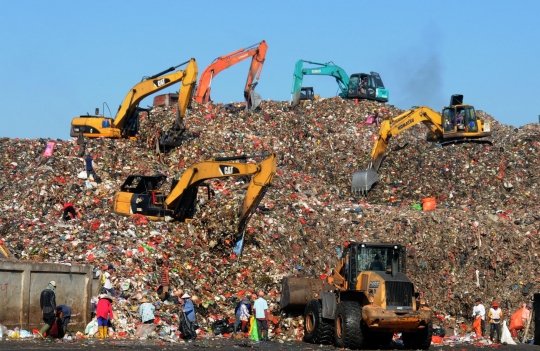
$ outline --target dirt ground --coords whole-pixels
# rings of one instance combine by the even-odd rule
[[[133,340],[80,340],[70,343],[64,343],[59,340],[49,342],[41,340],[2,340],[0,346],[1,350],[72,350],[105,349],[148,350],[197,350],[210,349],[233,350],[242,350],[246,349],[276,351],[325,350],[337,350],[337,348],[327,345],[317,345],[309,344],[297,341],[280,343],[272,341],[268,342],[255,343],[247,340],[237,340],[222,338],[214,338],[210,339],[199,339],[192,342],[168,343],[157,340],[149,340],[145,341]],[[481,347],[474,345],[459,344],[452,346],[431,346],[430,350],[452,351],[473,350],[484,348],[489,349],[494,347]],[[532,345],[518,344],[520,345],[502,345],[496,349],[503,351],[508,350],[518,351],[525,350],[532,350],[536,347]],[[382,348],[389,351],[392,348]],[[397,349],[404,350],[403,348],[395,348]]]

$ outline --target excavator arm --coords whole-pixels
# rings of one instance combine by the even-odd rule
[[[241,212],[241,216],[247,217],[252,209],[257,205],[262,193],[266,187],[270,185],[276,170],[277,161],[276,156],[273,154],[259,164],[231,162],[225,161],[240,160],[244,160],[256,156],[245,156],[218,158],[193,165],[185,172],[165,200],[165,206],[170,209],[174,208],[179,209],[184,201],[184,197],[188,194],[190,190],[198,186],[203,181],[214,178],[221,178],[248,175],[253,175],[248,188]],[[184,219],[186,213],[181,213],[177,210],[176,218]]]
[[[259,79],[265,59],[266,53],[268,46],[264,40],[258,44],[243,48],[228,54],[217,58],[205,69],[201,75],[195,96],[195,100],[200,103],[205,104],[210,100],[211,82],[215,75],[224,70],[252,56],[252,59],[244,91],[247,103],[251,104],[250,96],[253,89],[257,82],[252,82]]]
[[[300,60],[295,63],[295,70],[293,74],[293,83],[291,93],[291,104],[294,108],[300,101],[300,94],[304,75],[328,75],[335,78],[341,92],[339,95],[344,98],[347,97],[349,82],[349,77],[345,71],[331,62],[325,63],[319,63],[310,61]],[[303,66],[303,62],[320,66],[320,67],[303,68]]]
[[[126,138],[135,136],[138,131],[138,113],[140,109],[138,106],[142,99],[154,93],[170,86],[186,78],[189,72],[195,72],[195,81],[197,73],[197,65],[195,59],[192,59],[183,63],[163,71],[150,77],[145,78],[128,92],[118,110],[114,119],[108,118],[101,116],[81,116],[72,120],[70,136],[77,136],[81,130],[85,137]],[[168,74],[170,72],[188,63],[186,70],[181,70]]]
[[[442,115],[428,107],[414,107],[391,119],[383,121],[380,128],[379,133],[371,154],[371,160],[367,170],[356,172],[353,174],[351,191],[354,193],[365,193],[370,189],[372,185],[378,181],[378,176],[377,172],[385,155],[390,139],[394,136],[411,128],[419,123],[423,123],[429,130],[426,137],[430,141],[438,141],[444,144],[449,142],[477,140],[491,135],[490,125],[475,117],[474,107],[462,104],[463,95],[453,95],[451,101],[451,106],[443,108],[444,122]],[[455,118],[458,111],[466,112],[467,122],[465,126],[460,124]],[[485,140],[479,142],[484,142],[491,143]],[[456,97],[459,101],[455,102]]]
[[[115,197],[113,202],[114,212],[118,214],[131,216],[138,214],[146,216],[152,220],[164,220],[168,218],[183,222],[188,221],[193,218],[196,211],[198,189],[207,179],[252,175],[242,206],[239,211],[238,231],[236,235],[237,239],[242,238],[247,223],[271,183],[276,172],[277,159],[275,154],[265,155],[241,156],[217,158],[199,163],[189,167],[178,181],[173,183],[170,193],[166,197],[160,189],[166,179],[166,175],[146,176],[132,175],[128,177]],[[228,162],[232,161],[243,161],[256,157],[266,157],[263,161],[257,164],[241,162]]]
[[[176,119],[171,129],[164,135],[160,139],[160,145],[165,146],[172,147],[181,145],[181,138],[185,130],[184,119],[188,107],[191,100],[198,76],[198,67],[195,60],[191,59],[190,63],[187,65],[185,70],[183,71],[184,75],[180,85],[176,115]]]
[[[371,160],[367,170],[355,172],[353,175],[352,188],[352,193],[363,193],[368,191],[374,183],[378,182],[378,170],[388,147],[389,142],[392,137],[411,128],[419,123],[423,123],[436,135],[443,135],[442,122],[442,118],[439,113],[427,107],[416,107],[401,114],[391,119],[384,120],[381,124],[377,139],[371,153]]]
[[[405,111],[405,112],[391,119],[382,122],[379,132],[378,137],[372,150],[371,158],[372,160],[369,168],[378,171],[384,155],[387,149],[391,137],[407,130],[420,123],[424,123],[431,132],[437,135],[442,135],[443,133],[441,115],[428,107],[419,107],[414,109]]]
[[[246,103],[246,110],[253,110],[258,107],[262,100],[260,96],[255,93],[254,89],[258,83],[261,74],[265,59],[267,49],[267,45],[265,41],[262,41],[259,46],[252,58],[249,71],[244,90],[244,96]]]

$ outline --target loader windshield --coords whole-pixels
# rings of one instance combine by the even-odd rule
[[[385,271],[392,268],[392,260],[394,257],[397,261],[398,272],[404,272],[404,268],[402,260],[400,259],[399,250],[392,247],[359,247],[357,253],[358,271],[372,270],[373,271]]]

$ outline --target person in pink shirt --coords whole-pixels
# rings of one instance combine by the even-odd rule
[[[108,334],[108,328],[109,320],[114,319],[112,308],[113,297],[106,294],[99,295],[99,300],[96,307],[96,315],[98,322],[98,326],[99,334],[98,338],[106,338]]]
[[[531,311],[533,307],[532,303],[526,303],[528,304],[523,304],[522,313],[522,322],[525,327],[528,323],[530,318],[530,311]]]

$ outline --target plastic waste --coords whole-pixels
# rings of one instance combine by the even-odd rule
[[[517,344],[513,339],[509,330],[506,324],[506,320],[504,320],[503,323],[502,328],[501,343],[504,344],[515,345]]]
[[[154,324],[141,324],[139,325],[138,325],[135,333],[136,337],[142,339],[147,339],[149,335],[153,332],[154,332],[155,326]]]
[[[12,338],[16,339],[20,338],[19,329],[20,328],[16,327],[13,329],[13,333],[9,336]]]

